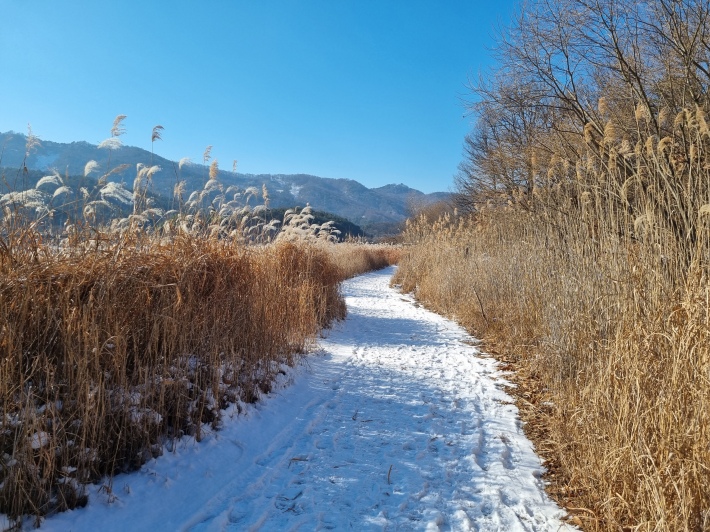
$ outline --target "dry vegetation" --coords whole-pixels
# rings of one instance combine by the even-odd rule
[[[707,73],[703,70],[710,27],[706,2],[584,2],[573,0],[531,4],[503,47],[524,75],[497,78],[496,87],[478,85],[477,127],[467,140],[467,159],[461,167],[459,211],[436,219],[424,215],[409,222],[405,236],[412,246],[403,257],[395,280],[433,308],[453,316],[481,336],[528,378],[519,388],[520,402],[536,422],[530,429],[543,456],[549,458],[551,493],[571,510],[574,521],[587,530],[710,530],[710,195],[710,130],[708,126]],[[574,82],[577,92],[556,91],[553,79]]]
[[[133,191],[108,181],[111,171],[100,180],[96,191],[76,191],[79,204],[61,203],[67,219],[61,228],[50,222],[55,211],[51,200],[71,193],[56,173],[40,181],[34,190],[11,192],[0,198],[3,210],[0,220],[0,512],[17,522],[27,515],[38,516],[86,504],[86,482],[100,482],[111,499],[113,474],[134,469],[168,449],[183,435],[201,439],[205,431],[219,429],[222,408],[231,403],[253,402],[270,388],[273,378],[307,349],[321,329],[346,314],[338,284],[347,277],[389,264],[397,259],[394,247],[359,244],[335,244],[331,224],[311,225],[310,209],[288,211],[282,224],[263,222],[259,214],[268,208],[268,190],[261,191],[265,205],[250,208],[248,196],[258,195],[258,190],[225,190],[217,180],[214,161],[206,185],[184,202],[180,186],[175,187],[179,210],[166,213],[152,207],[146,186],[157,167],[138,166]],[[133,213],[124,218],[110,218],[112,200],[129,204]],[[38,193],[50,185],[61,193]],[[27,152],[38,140],[29,134]]]
[[[326,246],[331,261],[335,264],[343,278],[349,278],[365,272],[381,269],[398,263],[402,250],[400,246],[385,244],[371,244],[356,242],[346,242],[333,246]]]
[[[446,219],[432,225],[414,221],[407,232],[415,246],[403,257],[395,280],[432,308],[452,316],[480,336],[507,361],[522,363],[524,373],[540,381],[523,389],[524,400],[544,427],[535,427],[538,449],[554,465],[553,494],[576,514],[585,529],[700,530],[709,527],[710,489],[708,478],[710,463],[710,347],[707,272],[695,264],[682,279],[670,275],[677,264],[669,264],[659,253],[658,246],[676,247],[678,242],[624,239],[600,226],[607,218],[594,218],[589,226],[580,215],[560,216],[553,223],[543,215],[511,210],[483,212],[476,218]],[[706,238],[702,245],[707,254]]]

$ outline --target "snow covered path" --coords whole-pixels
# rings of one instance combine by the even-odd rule
[[[88,507],[52,517],[43,523],[44,530],[402,530],[569,530],[559,519],[564,513],[548,499],[542,488],[540,460],[523,434],[511,398],[505,394],[494,360],[479,357],[468,335],[453,323],[414,304],[413,300],[388,287],[393,268],[349,280],[344,287],[349,313],[346,321],[336,325],[320,343],[320,350],[289,376],[290,383],[247,411],[247,415],[226,420],[224,429],[199,443],[181,443],[175,451],[145,465],[139,472],[114,478],[111,503],[105,490],[93,489]]]

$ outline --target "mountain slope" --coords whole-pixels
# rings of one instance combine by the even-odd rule
[[[242,189],[255,186],[260,192],[264,184],[267,188],[271,206],[275,208],[288,208],[309,203],[316,209],[334,213],[355,223],[375,234],[384,232],[395,227],[406,219],[413,205],[420,205],[448,199],[449,193],[426,194],[401,184],[369,189],[355,180],[323,178],[305,174],[284,175],[260,174],[241,174],[220,170],[217,178],[226,186],[234,185]],[[180,168],[177,163],[136,147],[124,146],[112,150],[99,148],[95,145],[85,142],[59,143],[42,140],[41,145],[34,149],[25,160],[26,135],[11,133],[0,133],[0,167],[21,169],[24,163],[29,170],[49,171],[55,168],[61,175],[82,176],[87,162],[94,159],[98,164],[98,173],[91,174],[95,178],[122,165],[128,165],[124,170],[113,174],[109,179],[124,182],[129,189],[135,176],[137,164],[158,165],[162,168],[153,178],[153,192],[171,199],[175,184],[184,180],[188,196],[191,190],[201,189],[209,175],[209,168],[200,164],[188,164]]]

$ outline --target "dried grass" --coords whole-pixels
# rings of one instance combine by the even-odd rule
[[[710,305],[710,235],[705,206],[710,198],[710,161],[706,135],[689,110],[676,122],[673,134],[660,148],[627,153],[624,165],[619,162],[620,145],[584,153],[569,165],[577,171],[571,180],[553,171],[552,180],[518,205],[489,204],[471,218],[444,216],[434,223],[423,219],[410,221],[406,234],[411,245],[401,259],[396,281],[432,308],[452,316],[484,338],[501,357],[521,367],[528,382],[517,391],[534,422],[531,432],[551,469],[552,493],[571,510],[575,521],[587,530],[707,530],[710,526]]]
[[[402,246],[386,244],[374,244],[354,242],[346,242],[335,245],[322,246],[329,254],[331,260],[339,270],[343,280],[367,272],[381,269],[398,263],[402,252]]]
[[[254,401],[284,363],[292,363],[296,353],[302,353],[320,329],[346,312],[337,286],[342,277],[325,252],[309,245],[282,243],[260,248],[240,247],[228,242],[183,236],[168,243],[126,241],[105,242],[101,248],[55,252],[38,243],[33,250],[12,249],[3,253],[0,270],[0,510],[13,518],[71,507],[84,498],[82,483],[140,466],[148,458],[162,452],[164,442],[190,433],[199,439],[205,423],[218,427],[221,408],[231,401]]]
[[[333,224],[311,224],[310,207],[293,211],[283,220],[266,223],[262,215],[269,205],[268,190],[261,189],[262,205],[251,207],[249,202],[261,192],[220,184],[217,160],[211,161],[205,186],[184,200],[185,187],[178,172],[189,160],[181,160],[176,171],[175,197],[178,209],[165,212],[155,208],[148,189],[158,166],[137,165],[133,191],[107,179],[125,166],[111,169],[109,160],[106,171],[93,189],[72,190],[57,173],[42,179],[34,190],[9,192],[0,198],[0,512],[18,524],[27,514],[37,517],[87,504],[86,483],[103,479],[110,495],[113,474],[136,469],[186,435],[200,440],[205,430],[219,429],[223,407],[253,402],[270,389],[273,378],[305,352],[322,329],[346,314],[339,283],[350,276],[395,263],[399,248],[358,243],[337,244]],[[125,115],[117,116],[104,147],[118,149]],[[85,165],[85,176],[99,170],[94,160]],[[117,219],[118,206],[131,208],[132,214]],[[161,140],[162,126],[154,127],[151,141]],[[29,133],[27,151],[34,149],[39,141]],[[205,164],[212,159],[209,145],[202,156]],[[62,215],[62,226],[52,218]]]

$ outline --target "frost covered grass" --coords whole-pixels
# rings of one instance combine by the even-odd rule
[[[710,320],[708,202],[710,198],[707,131],[702,109],[680,112],[668,136],[661,142],[651,135],[642,138],[635,152],[627,150],[621,161],[622,146],[611,139],[579,146],[579,160],[554,159],[533,195],[519,194],[518,201],[490,200],[469,217],[450,215],[434,220],[423,216],[410,222],[405,236],[412,245],[401,259],[396,281],[430,307],[454,317],[485,340],[506,359],[517,363],[536,384],[520,383],[521,403],[537,421],[531,425],[540,453],[550,460],[551,492],[576,515],[575,520],[589,530],[707,530],[710,526],[710,377]]]
[[[35,188],[0,196],[0,487],[0,513],[14,521],[85,505],[87,497],[86,483],[101,481],[110,496],[112,475],[137,468],[185,435],[200,440],[206,430],[219,429],[222,407],[252,402],[269,390],[274,376],[308,349],[319,331],[346,313],[339,282],[355,273],[386,265],[383,260],[396,260],[394,249],[350,244],[339,251],[331,224],[313,225],[309,207],[288,211],[283,221],[266,222],[261,214],[268,209],[268,190],[224,188],[217,180],[214,161],[203,189],[184,197],[184,183],[176,183],[174,212],[156,208],[149,193],[151,177],[159,168],[138,165],[132,190],[110,181],[111,169],[98,179],[95,189],[72,190],[56,172],[39,180]],[[118,117],[105,149],[119,149],[122,117]],[[250,198],[260,196],[264,205],[250,206]],[[99,169],[90,161],[84,170],[87,175]],[[30,133],[27,150],[38,142]]]

